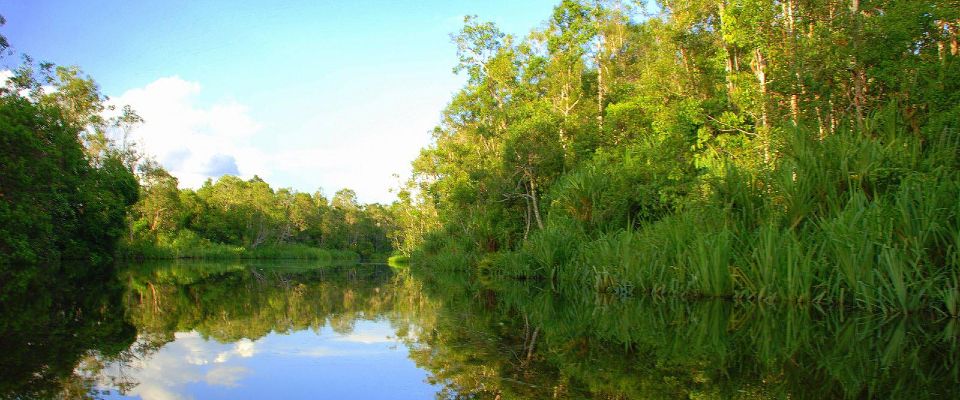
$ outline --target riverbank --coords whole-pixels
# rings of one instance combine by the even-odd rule
[[[360,260],[360,256],[356,253],[351,251],[317,248],[299,244],[288,243],[276,245],[251,248],[214,243],[202,243],[191,246],[185,246],[180,243],[174,242],[166,246],[161,246],[144,243],[133,246],[125,246],[121,248],[118,258],[125,260],[164,260],[187,259],[224,260],[257,259],[287,259],[333,261],[349,261],[356,262]]]
[[[500,278],[549,281],[561,287],[587,287],[599,292],[624,295],[724,298],[759,303],[811,303],[826,307],[860,309],[887,314],[930,312],[956,318],[960,309],[960,178],[956,137],[912,137],[901,130],[884,130],[839,132],[822,140],[798,129],[791,142],[777,150],[783,156],[773,165],[759,170],[727,165],[724,176],[697,178],[684,198],[684,205],[617,228],[615,221],[629,217],[616,204],[626,184],[616,177],[629,176],[628,166],[600,162],[561,177],[551,193],[544,229],[534,230],[511,250],[485,252],[466,236],[430,234],[415,258],[442,269],[471,269]],[[661,194],[668,188],[655,181],[638,182]]]

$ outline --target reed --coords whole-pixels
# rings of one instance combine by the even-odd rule
[[[957,139],[937,138],[937,146],[924,146],[925,139],[894,131],[902,128],[874,120],[865,131],[846,129],[821,140],[798,128],[771,170],[755,172],[726,163],[712,175],[723,178],[701,181],[701,197],[688,208],[656,220],[643,221],[620,228],[597,229],[597,216],[604,209],[599,192],[612,184],[607,181],[588,182],[595,174],[589,169],[572,174],[559,183],[545,228],[531,234],[519,250],[488,258],[487,270],[505,277],[543,278],[563,288],[591,288],[597,292],[629,296],[633,294],[724,297],[753,302],[813,303],[840,308],[859,308],[890,314],[936,310],[945,315],[957,316],[960,234],[960,176],[956,169]]]

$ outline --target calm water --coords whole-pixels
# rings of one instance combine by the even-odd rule
[[[180,263],[127,266],[113,273],[90,276],[80,268],[60,269],[57,282],[37,278],[6,286],[0,299],[0,398],[129,398],[160,399],[253,398],[408,399],[669,398],[681,399],[850,398],[957,398],[960,391],[960,335],[957,321],[827,312],[815,309],[597,295],[592,290],[557,292],[541,285],[479,279],[453,272],[434,272],[369,265],[344,266],[262,263]]]

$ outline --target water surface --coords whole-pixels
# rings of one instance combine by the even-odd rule
[[[751,305],[683,299],[626,298],[599,294],[591,289],[556,291],[546,284],[478,279],[461,273],[418,268],[397,270],[383,265],[330,266],[293,263],[255,263],[170,262],[122,267],[111,273],[44,282],[47,292],[28,286],[6,290],[1,298],[5,319],[0,328],[0,395],[4,398],[315,398],[483,399],[590,398],[762,399],[769,398],[954,398],[960,389],[957,321],[831,311],[799,306]]]

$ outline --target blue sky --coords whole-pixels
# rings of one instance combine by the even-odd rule
[[[207,176],[233,172],[247,178],[256,173],[276,187],[289,187],[310,193],[321,187],[328,196],[345,186],[357,191],[360,202],[390,202],[395,197],[387,191],[398,183],[392,174],[409,175],[409,163],[430,140],[429,131],[437,124],[442,108],[465,79],[452,74],[457,52],[448,35],[460,28],[464,14],[496,22],[506,32],[522,37],[549,17],[556,0],[512,1],[214,1],[69,1],[13,0],[0,4],[0,12],[8,22],[0,29],[17,51],[61,65],[79,65],[101,85],[101,90],[119,104],[132,104],[148,121],[138,132],[145,149],[181,179],[181,186],[197,187]],[[15,60],[5,59],[8,68]]]

